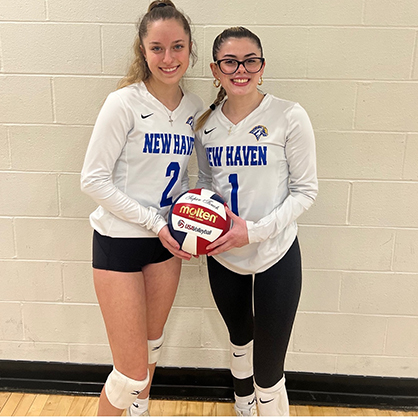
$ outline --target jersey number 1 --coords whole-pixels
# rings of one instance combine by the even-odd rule
[[[179,177],[180,170],[180,166],[178,162],[173,162],[168,165],[166,172],[166,177],[168,177],[172,175],[171,179],[167,186],[163,192],[160,204],[160,207],[163,207],[172,205],[173,201],[172,197],[168,197],[168,195],[174,186],[177,181]]]
[[[236,174],[230,174],[228,180],[232,187],[231,194],[231,209],[234,214],[238,216],[239,216],[238,209],[238,175]]]

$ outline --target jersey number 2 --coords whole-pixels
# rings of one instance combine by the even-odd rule
[[[230,174],[228,178],[229,182],[230,183],[232,187],[231,194],[231,209],[234,214],[238,216],[239,216],[238,209],[238,175],[236,174]]]
[[[178,179],[180,171],[180,166],[178,162],[173,162],[168,165],[166,172],[166,177],[172,176],[170,181],[167,186],[163,192],[160,204],[161,207],[163,207],[172,205],[173,201],[172,197],[168,197],[168,195],[174,186]]]

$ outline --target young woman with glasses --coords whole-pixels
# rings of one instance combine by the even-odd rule
[[[196,147],[199,165],[198,187],[210,188],[225,198],[230,208],[228,212],[234,223],[228,233],[208,246],[208,270],[213,297],[229,331],[231,364],[235,393],[235,408],[237,415],[257,415],[273,416],[290,414],[285,386],[284,361],[301,291],[301,258],[297,236],[296,218],[311,206],[317,196],[317,184],[314,133],[307,113],[300,105],[259,91],[265,66],[261,42],[255,34],[242,26],[224,30],[214,41],[212,70],[215,87],[221,87],[216,100],[198,120],[196,127]]]
[[[119,89],[109,95],[98,116],[87,151],[81,177],[82,190],[93,198],[100,206],[90,216],[90,223],[94,229],[93,242],[93,274],[96,293],[104,320],[112,354],[114,367],[107,379],[101,394],[98,415],[121,415],[125,408],[128,415],[148,415],[148,395],[156,363],[161,353],[164,337],[163,330],[177,290],[182,259],[190,259],[191,255],[181,251],[176,241],[171,237],[165,218],[172,203],[188,186],[187,167],[194,141],[193,123],[195,114],[203,107],[200,98],[182,89],[180,82],[188,67],[192,51],[191,29],[187,18],[168,0],[157,0],[150,4],[147,12],[140,21],[134,47],[135,58],[126,76],[119,85]]]

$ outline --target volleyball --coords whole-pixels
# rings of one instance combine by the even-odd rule
[[[212,191],[207,189],[192,189],[179,196],[175,202],[171,206],[168,217],[168,226],[171,234],[180,245],[182,250],[194,255],[202,255],[207,253],[206,247],[211,243],[226,233],[230,228],[231,221],[225,212],[226,203],[221,197]]]

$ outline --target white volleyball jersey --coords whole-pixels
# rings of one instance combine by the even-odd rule
[[[195,143],[199,166],[199,179],[196,187],[211,188],[226,199],[231,210],[247,221],[249,244],[215,256],[216,260],[229,269],[241,274],[250,274],[265,271],[283,257],[295,239],[297,231],[296,218],[311,206],[316,197],[318,188],[316,172],[316,160],[314,135],[311,123],[306,112],[299,104],[279,99],[267,93],[257,108],[244,119],[235,125],[222,113],[222,103],[213,111],[206,124],[197,134]]]
[[[105,102],[98,116],[87,151],[81,175],[81,189],[100,205],[90,216],[90,222],[93,228],[103,235],[114,237],[154,237],[166,223],[164,218],[168,212],[171,204],[181,193],[189,188],[188,181],[187,165],[194,146],[194,136],[193,127],[195,115],[204,105],[198,96],[185,91],[179,106],[172,112],[148,92],[144,83],[137,83],[110,93]]]

